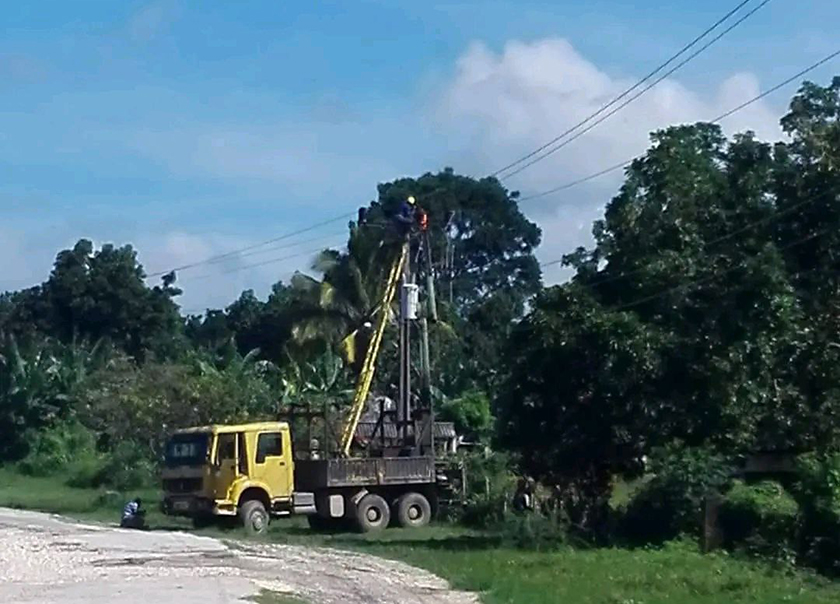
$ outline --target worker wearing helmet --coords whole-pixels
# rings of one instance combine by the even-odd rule
[[[407,236],[410,232],[415,220],[416,200],[414,196],[408,196],[400,205],[398,212],[395,217],[398,230],[402,236]]]

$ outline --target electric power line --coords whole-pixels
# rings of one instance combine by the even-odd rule
[[[837,50],[749,100],[731,109],[714,119],[709,123],[716,123],[755,103],[823,65],[840,55],[840,50]],[[747,225],[733,232],[703,244],[705,248],[740,234],[757,225],[769,222],[804,206],[832,192],[837,193],[835,188],[809,198],[753,223]],[[640,155],[585,177],[546,191],[521,198],[520,203],[541,197],[573,187],[629,165],[634,161],[645,156]],[[615,276],[588,283],[590,287],[617,280],[643,271],[646,267],[641,267]],[[544,268],[562,263],[564,258],[560,258],[541,263],[539,267]]]
[[[693,47],[710,33],[729,19],[752,0],[743,0],[738,5],[647,76],[576,126],[523,158],[492,174],[496,175],[530,158],[596,117],[635,90]],[[243,253],[260,248],[353,216],[353,213],[348,213],[261,242],[167,270],[150,273],[147,277],[157,277],[173,272],[183,271],[207,264],[212,264]],[[733,24],[660,78],[588,128],[568,141],[564,145],[581,136],[631,102],[683,66],[717,41],[772,0],[763,0],[763,2],[744,15]],[[539,157],[506,176],[510,177],[557,150],[553,149],[543,156]],[[293,247],[305,242],[300,242],[285,247]]]
[[[355,216],[356,212],[351,212],[296,230],[262,242],[237,249],[167,270],[158,271],[148,274],[149,278],[190,269],[208,264],[213,264],[234,256],[246,256],[257,255],[264,252],[262,251],[242,254],[298,235]],[[316,240],[311,238],[310,240],[300,241],[281,246],[270,248],[271,251],[292,247]],[[417,196],[418,201],[429,197],[442,190],[442,186],[431,191]]]
[[[322,234],[317,236],[302,240],[288,243],[282,245],[269,247],[262,249],[257,249],[243,253],[237,253],[235,257],[238,259],[261,255],[267,253],[296,247],[315,242],[331,240],[340,235],[344,235],[345,231],[333,232],[326,235]],[[220,264],[229,258],[218,259],[204,264]]]
[[[565,137],[586,124],[630,94],[692,48],[704,38],[726,21],[752,0],[743,0],[731,10],[663,63],[632,86],[614,98],[595,112],[546,143],[531,152],[490,174],[490,176],[497,176],[522,163],[553,145]]]
[[[837,50],[756,96],[722,114],[709,122],[714,124],[723,120],[768,96],[828,62],[840,55],[840,50]],[[589,175],[541,192],[523,197],[519,199],[520,203],[539,198],[574,187],[630,165],[633,161],[643,158],[644,154],[629,159]]]
[[[713,119],[710,123],[716,123],[721,121],[757,102],[825,64],[840,55],[839,49],[803,69],[779,83]],[[772,214],[704,244],[704,249],[733,237],[739,235],[756,226],[773,221],[831,193],[836,193],[837,189],[831,189]],[[524,202],[574,187],[631,164],[635,160],[645,156],[641,155],[609,167],[582,178],[577,179],[543,192],[523,197],[518,200],[520,204]],[[614,276],[585,284],[592,287],[605,283],[621,279],[644,271],[648,267],[642,267]],[[560,258],[540,263],[540,268],[545,268],[562,263],[564,258]]]
[[[544,150],[575,130],[584,125],[627,96],[698,43],[709,34],[729,19],[752,0],[743,0],[734,8],[653,71],[597,111],[575,126],[524,157],[495,172],[490,176],[495,176],[525,161]],[[173,272],[183,271],[207,264],[212,264],[243,253],[260,248],[353,216],[352,212],[300,229],[267,240],[262,242],[206,258],[200,261],[185,264],[168,270],[156,271],[146,275],[150,277],[157,277]],[[667,73],[666,77],[692,59],[760,8],[771,0],[763,0],[762,4],[738,20],[735,24],[676,67]],[[631,98],[630,102],[648,90],[650,86],[637,95]],[[532,164],[529,164],[507,176],[517,173]],[[658,79],[653,85],[662,80]],[[627,105],[623,104],[619,109]]]
[[[240,266],[227,270],[213,273],[209,273],[190,278],[186,282],[188,283],[199,280],[207,279],[221,275],[234,273],[249,269],[280,262],[291,259],[310,254],[314,254],[338,245],[345,241],[342,239],[312,249],[297,253],[246,265]]]
[[[584,135],[614,115],[695,58],[770,2],[772,0],[763,0],[762,2],[741,17],[723,31],[658,78],[615,108],[599,118],[593,123],[566,140],[539,155],[503,176],[507,179],[523,171],[529,167],[545,159],[551,155]]]
[[[153,272],[147,275],[147,277],[155,277],[164,275],[173,272],[178,272],[190,269],[207,264],[219,262],[218,261],[269,245],[316,229],[351,217],[356,213],[348,213],[299,229],[295,230],[259,243],[250,245],[217,255],[206,258],[203,260],[190,263],[166,270]]]
[[[338,221],[352,217],[355,213],[348,213],[262,242],[165,271],[160,271],[147,275],[151,277],[163,275],[173,271],[182,271],[206,264],[210,264],[307,232]],[[636,95],[586,129],[562,144],[561,147],[581,136],[634,100],[702,52],[771,1],[765,0],[718,35]],[[718,122],[764,98],[802,76],[826,63],[840,54],[838,50],[773,87],[717,117],[711,123]],[[579,125],[584,124],[623,98],[680,56],[746,4],[749,0],[739,5],[718,22],[653,72]],[[638,156],[584,177],[539,193],[520,198],[520,203],[541,197],[577,186],[629,165],[636,159],[644,156]],[[304,252],[237,268],[230,272],[281,261],[311,252]],[[556,139],[510,165],[494,173],[495,175],[532,157],[566,134]],[[506,176],[510,177],[559,149],[559,146]],[[562,258],[539,265],[545,267],[561,263]],[[312,240],[307,240],[276,248],[294,247]],[[420,196],[424,198],[433,195],[435,191]],[[214,275],[204,275],[198,278],[208,278]],[[263,252],[255,252],[247,255],[253,255]]]

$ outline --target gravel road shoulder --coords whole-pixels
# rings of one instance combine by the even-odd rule
[[[78,523],[47,514],[0,509],[0,602],[65,604],[119,602],[123,604],[167,602],[217,604],[245,601],[265,589],[295,595],[312,604],[412,603],[425,604],[478,604],[475,594],[453,591],[442,578],[404,564],[357,553],[292,545],[272,545],[249,542],[226,543],[216,539],[178,532],[142,532]]]

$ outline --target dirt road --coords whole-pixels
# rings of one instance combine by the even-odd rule
[[[361,554],[297,546],[230,543],[186,533],[125,531],[115,528],[81,524],[48,515],[0,509],[0,602],[39,603],[177,604],[218,604],[242,601],[264,589],[295,595],[312,604],[412,603],[427,604],[477,604],[476,595],[452,591],[443,579],[406,565]]]

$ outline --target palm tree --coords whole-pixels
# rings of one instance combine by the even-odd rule
[[[302,302],[297,311],[297,317],[292,333],[295,342],[302,345],[315,341],[323,342],[330,348],[338,346],[343,350],[345,358],[352,364],[358,364],[360,355],[355,351],[364,348],[364,342],[356,342],[354,337],[362,326],[377,312],[386,274],[398,249],[398,244],[362,235],[358,227],[352,226],[347,253],[327,249],[317,257],[312,268],[323,275],[321,280],[299,273],[292,278],[292,285],[297,291]]]

